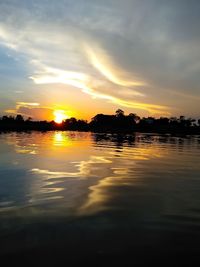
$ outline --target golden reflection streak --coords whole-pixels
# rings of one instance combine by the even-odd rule
[[[68,136],[63,132],[55,132],[53,136],[53,144],[54,146],[63,147],[71,146],[72,144],[72,142]]]
[[[53,171],[45,170],[37,168],[34,168],[30,170],[33,173],[44,175],[49,179],[52,178],[72,177],[76,177],[81,179],[85,178],[89,178],[87,177],[91,176],[91,172],[92,168],[89,167],[93,165],[94,164],[111,164],[112,162],[111,160],[96,156],[91,156],[89,160],[87,161],[81,161],[80,163],[76,164],[76,167],[78,167],[78,172],[69,172]],[[92,178],[93,176],[94,178],[94,174],[92,174]],[[97,174],[96,176],[98,177]]]
[[[20,144],[20,142],[19,142],[15,144],[15,152],[19,154],[29,154],[34,155],[38,154],[38,147],[34,144],[24,145],[26,144]]]
[[[135,168],[137,164],[144,161],[149,160],[156,158],[161,158],[169,152],[158,149],[153,146],[151,146],[147,148],[134,148],[134,153],[130,153],[130,149],[123,149],[122,156],[123,164],[124,168],[112,167],[110,169],[110,175],[108,175],[99,180],[98,180],[97,184],[93,185],[89,187],[90,193],[89,191],[88,197],[84,204],[79,208],[78,213],[82,215],[86,214],[90,214],[98,212],[107,208],[106,203],[113,196],[108,192],[110,186],[125,185],[132,185],[134,178],[135,183],[139,183],[138,175],[137,175],[133,171],[135,165]],[[112,161],[112,166],[117,166],[117,160],[113,156]],[[131,182],[129,183],[126,177],[131,172]],[[131,160],[127,161],[127,156]],[[113,155],[117,153],[112,152]],[[126,154],[123,156],[124,152]],[[103,169],[102,172],[103,174]]]
[[[19,154],[28,154],[35,155],[40,153],[39,148],[38,141],[40,140],[33,140],[34,143],[30,143],[30,139],[28,144],[26,141],[26,137],[23,139],[17,139],[11,140],[13,139],[7,140],[7,144],[14,145],[15,149],[15,152]],[[51,148],[56,147],[64,148],[67,147],[71,146],[74,144],[73,142],[68,135],[64,132],[59,131],[54,133],[53,134],[51,147],[50,145],[45,143],[45,136],[44,136],[40,138],[44,138],[43,140],[44,144]]]
[[[43,175],[48,179],[55,178],[70,177],[68,176],[74,177],[78,177],[80,173],[79,172],[75,173],[77,172],[66,172],[52,171],[46,170],[35,168],[34,168],[30,170],[33,173]]]
[[[78,184],[79,189],[88,193],[87,198],[81,202],[83,202],[82,206],[76,206],[76,203],[71,203],[76,210],[76,214],[83,215],[98,212],[99,210],[107,208],[107,202],[113,196],[109,192],[109,186],[129,185],[129,184],[133,185],[133,180],[135,184],[141,182],[141,174],[134,171],[137,166],[145,161],[157,158],[162,158],[167,152],[146,144],[144,147],[135,147],[132,149],[124,147],[118,159],[115,154],[120,154],[113,150],[108,152],[106,156],[91,156],[88,160],[74,163],[78,171],[55,171],[36,168],[29,170],[33,173],[39,175],[43,181],[42,183],[44,188],[44,181],[47,181],[48,185],[53,184],[59,183],[60,179],[76,178],[80,181],[81,185]],[[69,201],[74,201],[71,197]],[[48,188],[44,190],[48,192]],[[131,178],[129,180],[129,173]],[[58,189],[57,192],[62,191]],[[37,193],[39,190],[37,187]],[[117,166],[124,166],[120,167]]]

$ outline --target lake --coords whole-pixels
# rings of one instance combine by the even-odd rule
[[[57,263],[62,260],[69,266],[84,264],[95,266],[110,266],[114,265],[124,266],[155,263],[161,264],[184,263],[190,265],[197,260],[199,263],[200,243],[200,136],[175,137],[168,135],[146,134],[123,135],[52,131],[44,133],[39,132],[25,133],[8,133],[0,134],[0,252],[1,258],[20,259],[50,263]]]

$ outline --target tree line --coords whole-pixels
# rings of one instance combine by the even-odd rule
[[[26,119],[21,115],[19,114],[15,116],[4,116],[0,117],[0,131],[13,131],[36,130],[44,131],[53,130],[61,130],[82,131],[105,132],[132,132],[136,131],[147,132],[175,133],[196,134],[200,134],[200,119],[187,118],[184,116],[167,118],[167,117],[154,118],[154,117],[141,117],[134,113],[131,113],[125,116],[124,110],[119,109],[112,115],[98,114],[92,118],[90,122],[74,118],[73,117],[65,120],[59,124],[54,121],[33,121],[30,117]]]

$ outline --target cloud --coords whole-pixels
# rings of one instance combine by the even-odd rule
[[[110,92],[101,90],[101,87],[105,87],[110,84],[103,83],[102,86],[99,81],[98,86],[93,86],[92,78],[82,73],[74,72],[69,72],[57,69],[47,67],[43,66],[41,72],[34,76],[30,77],[37,84],[43,84],[60,83],[70,85],[78,88],[82,90],[83,92],[88,94],[95,98],[98,98],[110,101],[112,103],[125,107],[134,108],[142,110],[146,110],[151,113],[158,114],[165,114],[165,115],[169,114],[168,107],[163,106],[159,105],[148,104],[140,102],[132,101],[117,97],[116,92],[112,95],[108,93]],[[128,92],[129,96],[132,95],[140,95],[130,89]],[[97,83],[95,80],[95,84]],[[125,91],[126,94],[126,90]]]
[[[33,108],[35,107],[30,108],[21,106],[17,109],[17,113],[21,114],[27,117],[30,117],[34,119],[49,120],[53,120],[54,118],[53,114],[54,110],[50,108],[40,107],[42,108]]]
[[[125,76],[123,72],[123,70],[117,70],[115,66],[115,69],[114,66],[111,66],[111,61],[110,63],[108,57],[103,51],[99,51],[96,53],[94,52],[92,48],[87,45],[85,45],[85,49],[88,56],[89,60],[96,69],[111,82],[117,85],[124,86],[128,86],[126,87],[133,86],[144,86],[145,84],[146,83],[138,80],[140,79],[135,78],[135,80],[130,80],[130,78],[128,79],[119,77],[121,74],[121,76]],[[137,92],[135,93],[139,95],[143,95]],[[118,73],[118,74],[115,73],[119,72]]]
[[[166,1],[150,0],[126,0],[122,2],[118,0],[100,1],[95,0],[79,1],[64,0],[56,1],[42,1],[36,0],[27,2],[23,0],[19,2],[12,0],[0,2],[0,43],[12,50],[17,54],[22,54],[27,60],[27,65],[32,81],[37,84],[64,84],[75,87],[92,96],[123,107],[144,110],[149,113],[166,114],[184,109],[188,112],[197,113],[200,94],[199,86],[200,82],[200,58],[199,47],[200,35],[199,31],[200,25],[198,10],[200,6],[199,1],[173,0]]]
[[[23,106],[26,107],[35,107],[41,105],[39,103],[25,102],[17,102],[17,107]]]
[[[25,91],[19,90],[13,91],[17,94],[21,94]]]
[[[16,107],[12,109],[9,109],[5,110],[6,113],[14,115],[19,114],[20,114],[26,117],[30,117],[34,119],[51,120],[54,118],[53,112],[54,114],[54,109],[46,107],[40,107],[40,105],[39,103],[23,102],[17,102],[16,105]]]

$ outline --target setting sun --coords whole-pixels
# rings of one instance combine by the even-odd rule
[[[62,110],[57,110],[55,111],[54,112],[54,121],[59,124],[63,122],[62,121],[70,117],[64,113],[66,112]]]

